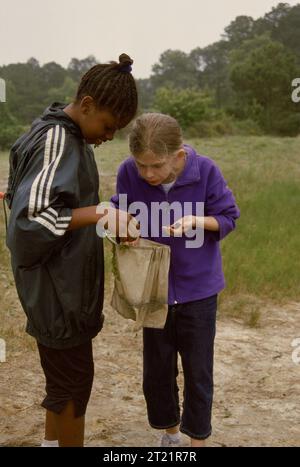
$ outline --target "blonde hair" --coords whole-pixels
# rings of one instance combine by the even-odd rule
[[[182,148],[183,142],[181,129],[177,121],[171,116],[159,113],[146,113],[138,117],[135,122],[129,136],[129,144],[130,150],[133,156],[137,156],[149,151],[159,157],[162,157],[166,155],[171,155]]]

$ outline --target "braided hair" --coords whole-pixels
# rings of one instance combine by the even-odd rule
[[[95,103],[98,108],[105,108],[115,115],[119,120],[120,127],[125,127],[134,117],[136,113],[138,101],[135,81],[131,73],[133,61],[128,55],[123,53],[119,57],[119,63],[113,61],[108,64],[98,64],[92,67],[82,78],[77,91],[76,104],[85,96],[90,96],[94,99]]]

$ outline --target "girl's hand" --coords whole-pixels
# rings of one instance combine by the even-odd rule
[[[125,211],[119,210],[112,206],[105,203],[101,203],[97,208],[97,213],[101,215],[101,216],[98,222],[99,227],[107,231],[108,235],[115,237],[118,237],[125,242],[131,242],[139,238],[140,234],[140,228],[139,224],[135,218]]]
[[[176,221],[173,225],[164,227],[162,228],[172,236],[177,236],[179,237],[193,229],[202,227],[203,229],[204,223],[203,218],[194,216],[192,215],[188,215]]]
[[[129,241],[123,241],[123,239],[120,239],[122,245],[131,246],[138,246],[140,241],[140,238],[136,238],[135,240]]]

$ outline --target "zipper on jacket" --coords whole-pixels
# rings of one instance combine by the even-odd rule
[[[174,305],[178,304],[176,291],[175,284],[175,279],[174,274],[172,269],[171,272],[171,278],[173,287],[174,295]],[[174,187],[174,185],[173,185],[170,190],[166,193],[163,189],[164,188],[161,188],[164,192],[166,200],[168,204],[168,210],[170,205],[168,196],[170,192]],[[171,245],[172,238],[171,234],[170,237],[170,243]],[[170,210],[169,211],[170,213]]]

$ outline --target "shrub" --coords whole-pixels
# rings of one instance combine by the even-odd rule
[[[5,150],[10,148],[14,143],[26,130],[27,129],[22,126],[18,125],[12,125],[8,126],[0,126],[0,150]]]

